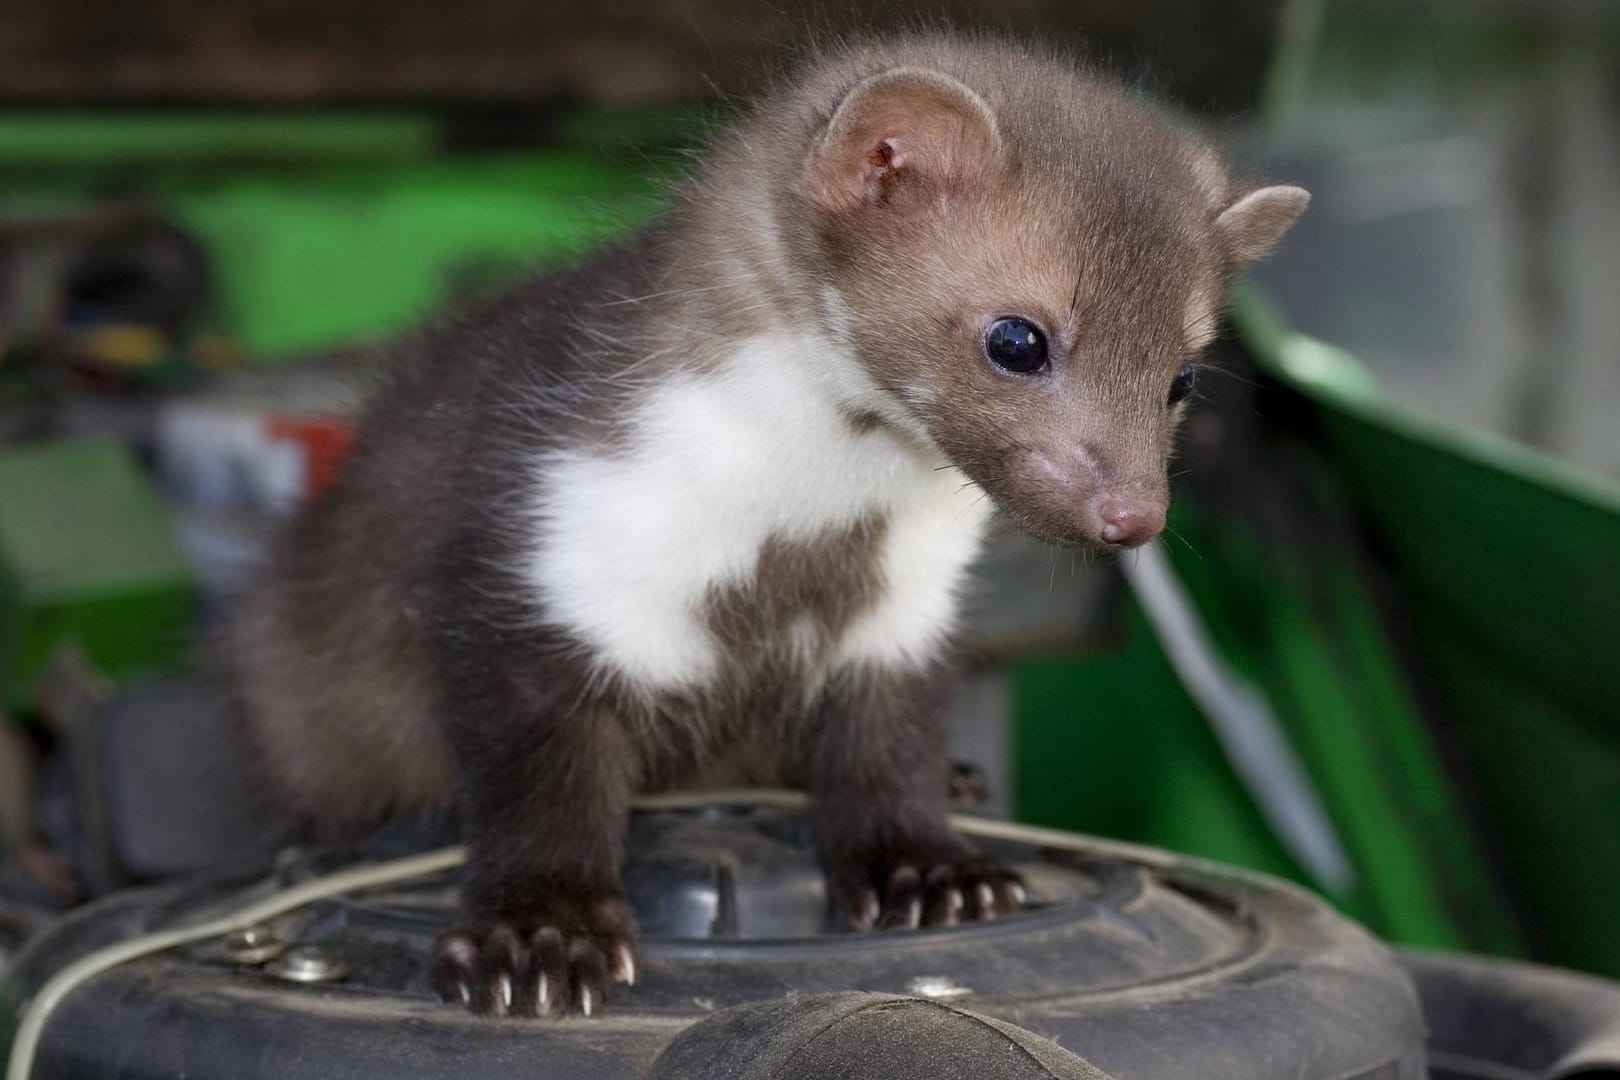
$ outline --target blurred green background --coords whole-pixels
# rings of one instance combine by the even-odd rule
[[[1317,195],[1306,221],[1242,292],[1213,358],[1222,371],[1188,428],[1169,538],[1123,567],[1084,567],[1010,536],[993,549],[972,638],[974,671],[956,726],[959,753],[982,777],[985,810],[1240,863],[1303,881],[1398,941],[1524,955],[1619,976],[1620,818],[1620,423],[1620,183],[1620,17],[1605,3],[1420,2],[1150,3],[1051,1],[997,8],[950,4],[928,17],[1055,38],[1137,81],[1216,130],[1255,170],[1305,182]],[[69,655],[103,692],[187,667],[194,620],[208,616],[265,529],[337,450],[308,433],[353,411],[347,372],[372,364],[367,344],[651,217],[703,131],[790,55],[807,28],[879,26],[917,13],[763,11],[732,4],[525,7],[491,0],[446,13],[373,4],[228,4],[204,20],[179,3],[94,18],[35,3],[0,34],[0,697],[13,716],[0,752],[0,836],[10,857],[64,847],[37,809],[53,792],[39,765],[73,737],[51,721],[54,679]],[[263,432],[290,420],[299,456]]]

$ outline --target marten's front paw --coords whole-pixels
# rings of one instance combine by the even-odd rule
[[[462,1003],[477,1014],[498,1017],[553,1017],[576,1013],[589,1017],[601,1011],[612,983],[634,984],[636,976],[636,938],[632,915],[621,898],[614,896],[585,899],[548,900],[522,916],[472,917],[442,937],[437,944],[433,977],[435,989],[445,1001]]]
[[[827,869],[835,909],[853,929],[913,929],[923,926],[948,926],[964,921],[993,919],[1017,911],[1027,899],[1025,889],[1017,875],[992,859],[964,846],[918,845],[915,849],[885,852],[882,856],[843,860]]]

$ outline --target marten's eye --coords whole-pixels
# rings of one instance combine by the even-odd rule
[[[1196,382],[1196,369],[1190,364],[1185,364],[1172,383],[1168,397],[1169,404],[1173,406],[1186,399],[1191,392]]]
[[[1047,342],[1041,331],[1031,323],[1021,318],[1010,317],[998,319],[990,325],[983,340],[986,354],[993,363],[1007,371],[1022,374],[1032,373],[1045,366],[1047,358]]]

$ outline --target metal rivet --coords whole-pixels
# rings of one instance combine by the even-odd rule
[[[197,959],[212,962],[220,962],[241,966],[258,966],[278,958],[288,949],[288,942],[266,926],[252,926],[228,935],[223,938],[201,944],[190,951]]]
[[[341,962],[318,946],[306,945],[291,949],[266,968],[266,972],[274,977],[288,981],[302,983],[314,983],[340,981],[347,976],[347,969]]]
[[[952,1000],[967,997],[973,993],[971,989],[958,983],[947,975],[922,975],[911,978],[905,985],[906,992],[936,1000]]]

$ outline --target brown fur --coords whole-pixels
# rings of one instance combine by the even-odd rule
[[[1091,477],[1060,468],[1061,484],[1109,487],[1163,501],[1166,465],[1179,412],[1163,407],[1165,388],[1206,339],[1213,304],[1236,267],[1214,225],[1230,182],[1206,143],[1166,123],[1119,90],[1037,52],[1012,65],[996,54],[937,41],[904,59],[905,69],[924,68],[959,80],[972,96],[954,105],[931,85],[923,90],[912,187],[889,195],[885,214],[795,215],[806,260],[825,259],[859,319],[862,356],[883,383],[908,387],[932,438],[1027,529],[1062,543],[1086,538],[1086,529],[1055,506],[1084,506],[1086,491],[1049,491],[1049,472],[1024,466],[1028,450],[1063,459],[1079,447]],[[1049,334],[1058,375],[1047,394],[1021,393],[1004,374],[983,363],[927,361],[975,356],[985,320],[997,314],[1033,315]],[[835,65],[827,78],[846,84],[853,76]]]
[[[1242,262],[1270,243],[1304,203],[1298,189],[1268,189],[1243,200],[1213,151],[1120,90],[1038,50],[993,41],[934,36],[859,45],[819,58],[718,141],[657,226],[567,272],[531,283],[402,344],[397,378],[377,396],[360,425],[357,456],[331,493],[298,516],[230,638],[249,743],[283,808],[308,820],[357,826],[454,795],[470,848],[464,928],[443,943],[438,985],[484,1012],[536,1011],[535,979],[552,978],[561,1003],[579,1008],[632,949],[633,927],[618,894],[618,855],[630,793],[696,776],[739,750],[760,750],[818,801],[818,841],[836,908],[859,924],[920,911],[925,922],[994,914],[1016,905],[1014,881],[947,830],[941,713],[949,685],[946,653],[906,667],[825,667],[828,643],[885,593],[879,555],[891,523],[874,515],[810,541],[768,540],[748,581],[712,589],[703,606],[708,631],[726,659],[722,678],[676,691],[642,688],[606,669],[521,586],[535,499],[547,489],[534,464],[557,447],[615,457],[635,444],[627,420],[650,386],[721,370],[743,340],[786,326],[845,342],[881,397],[842,410],[859,439],[945,454],[1028,531],[1063,542],[1099,542],[1099,505],[1125,500],[1163,516],[1166,464],[1182,409],[1166,400],[1173,379],[1210,334],[1215,302]],[[992,366],[981,343],[988,322],[1005,315],[1035,320],[1050,341],[1050,368],[1020,377]]]
[[[786,642],[791,649],[818,652],[830,648],[850,622],[881,595],[883,584],[878,565],[887,524],[884,519],[869,516],[809,543],[770,539],[764,545],[751,578],[745,584],[711,589],[707,604],[707,624],[717,643],[744,669],[759,662],[762,652]]]

